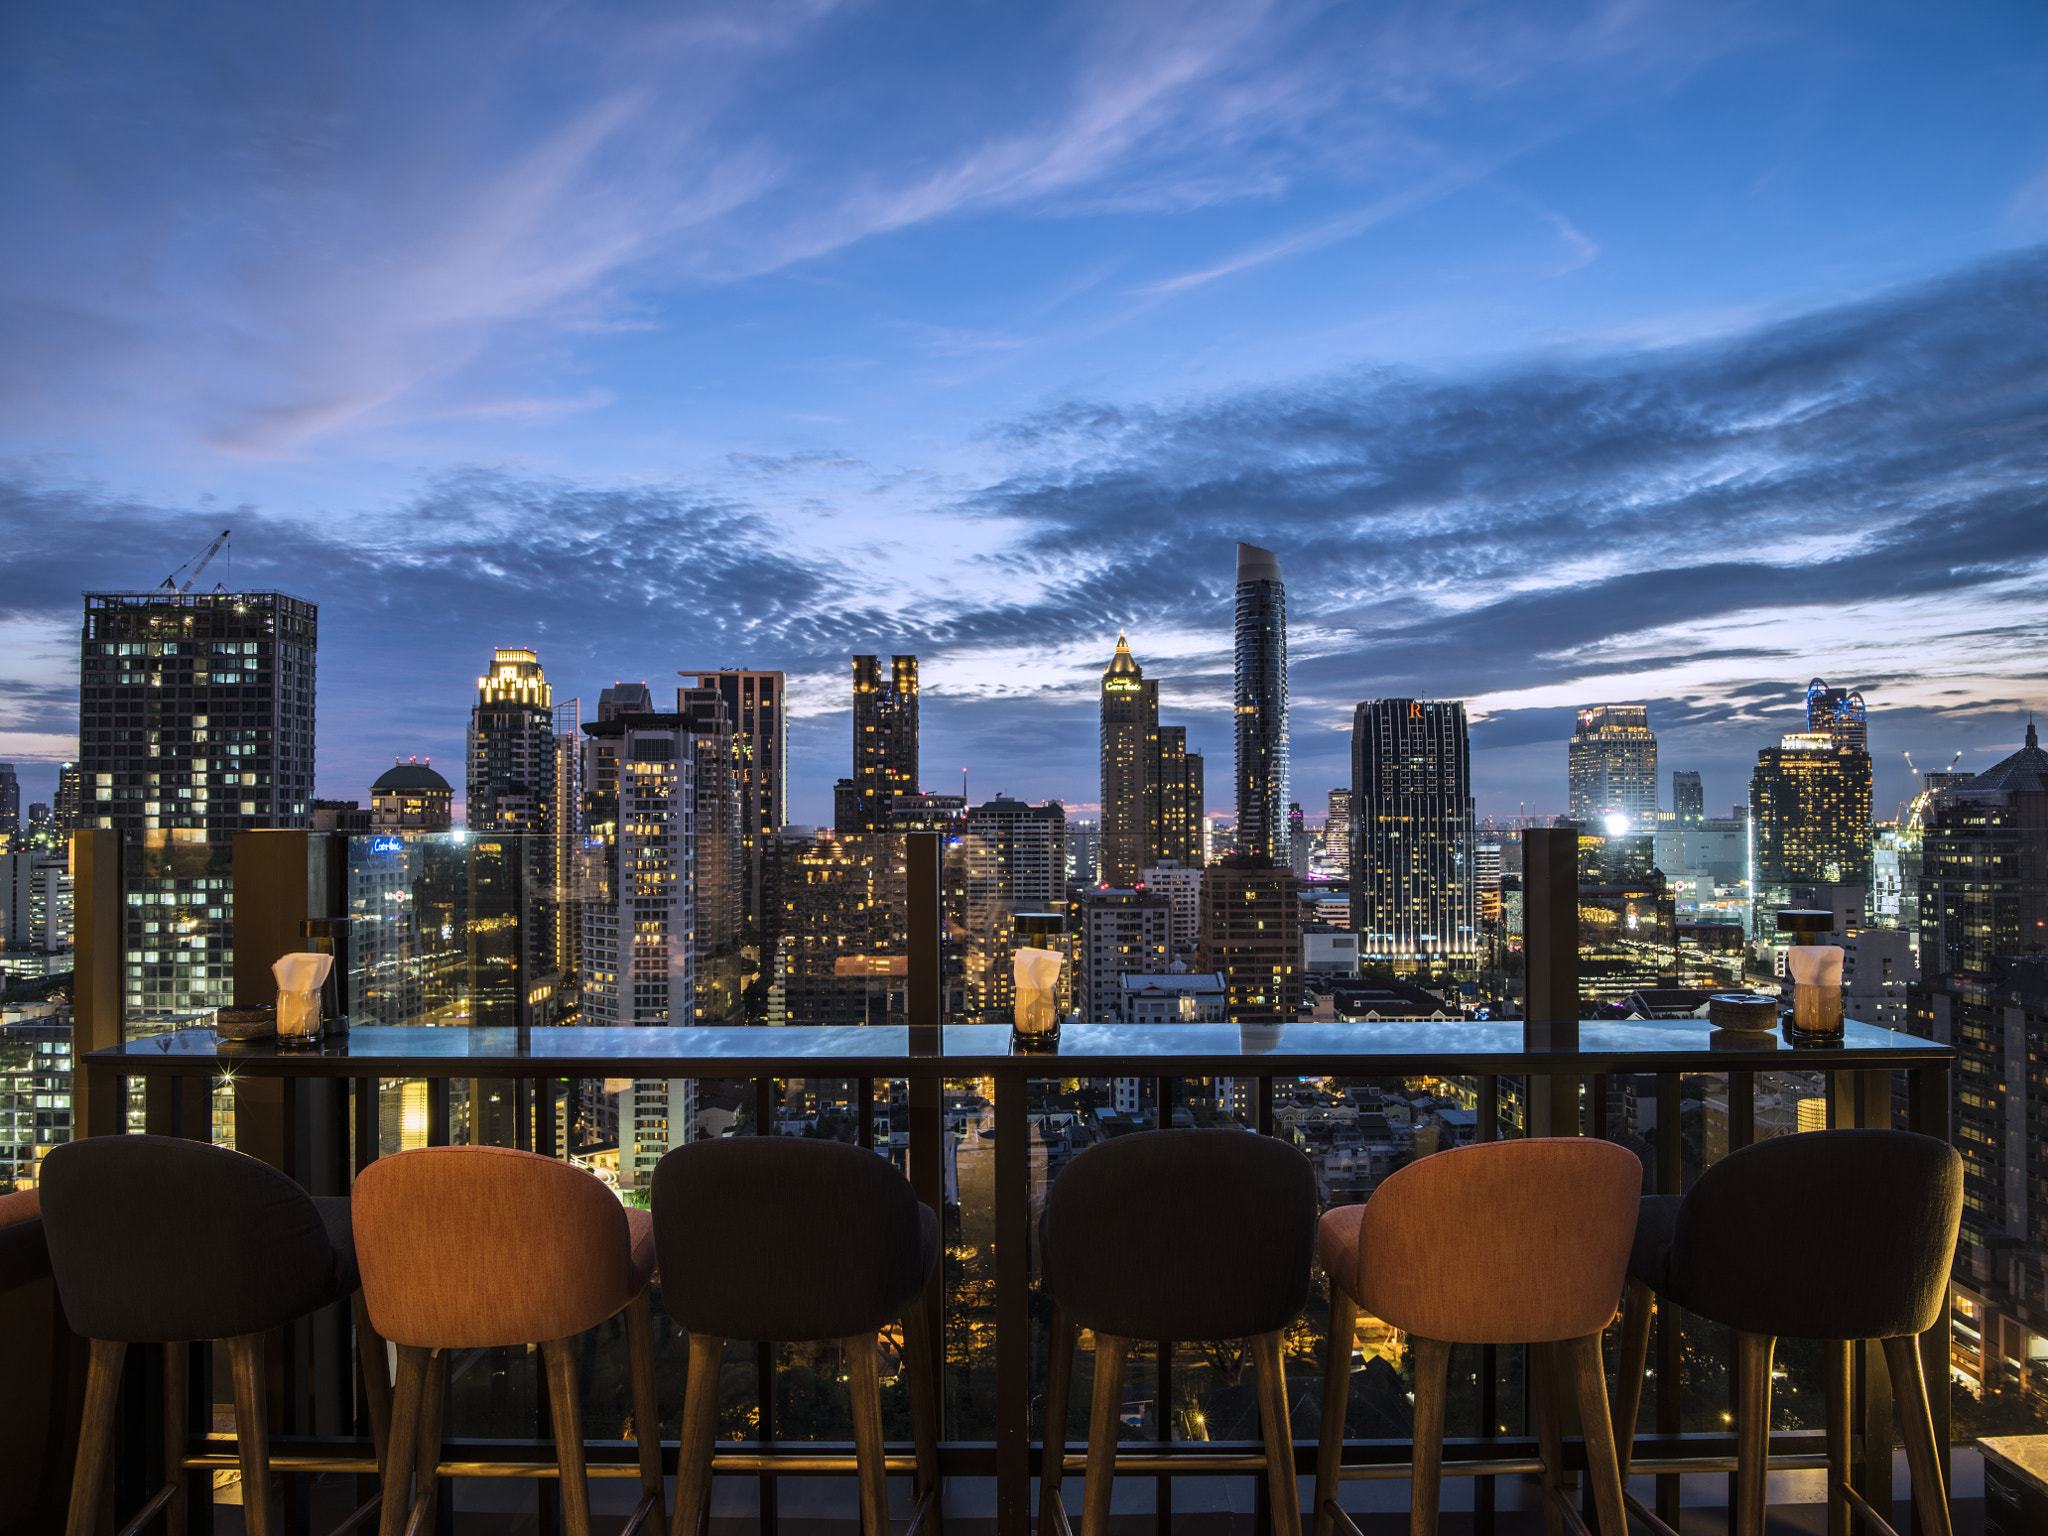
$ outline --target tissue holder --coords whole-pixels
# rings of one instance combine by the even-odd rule
[[[1823,1047],[1841,1044],[1845,1037],[1842,983],[1843,950],[1832,945],[1792,946],[1787,952],[1787,969],[1793,981],[1794,1012],[1785,1025],[1785,1037],[1794,1047]]]
[[[1059,951],[1035,948],[1020,948],[1013,953],[1013,972],[1017,994],[1013,1014],[1012,1050],[1019,1052],[1056,1052],[1059,1044],[1060,1026],[1056,1010],[1055,989],[1065,958]]]
[[[271,966],[278,989],[276,1009],[276,1026],[279,1043],[286,1045],[307,1044],[317,1041],[322,1033],[323,1017],[323,986],[335,958],[331,954],[301,952],[283,956]]]

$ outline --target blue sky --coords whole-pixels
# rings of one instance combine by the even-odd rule
[[[1348,775],[1348,714],[1359,698],[1420,693],[1471,701],[1481,810],[1561,809],[1570,710],[1582,702],[1647,701],[1670,767],[1704,770],[1710,806],[1731,803],[1816,672],[1869,695],[1881,815],[1910,789],[1900,756],[1986,767],[2048,698],[2041,657],[2048,472],[2048,13],[2035,5],[789,4],[14,6],[0,22],[0,183],[14,234],[0,249],[0,744],[40,799],[73,743],[77,593],[152,584],[232,524],[234,577],[321,603],[320,792],[352,798],[399,752],[457,761],[473,680],[494,644],[536,645],[561,697],[713,663],[785,667],[794,678],[793,816],[822,820],[847,757],[846,656],[913,649],[924,658],[927,784],[1095,799],[1094,683],[1120,625],[1210,763],[1211,806],[1227,810],[1230,545],[1245,538],[1281,552],[1294,612],[1296,795],[1314,810]]]

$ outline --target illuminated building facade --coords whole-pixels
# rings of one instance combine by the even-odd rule
[[[1289,866],[1256,855],[1233,855],[1203,869],[1197,970],[1223,976],[1227,1020],[1248,1023],[1280,1023],[1297,1019],[1301,990],[1300,883]]]
[[[1840,747],[1868,753],[1867,709],[1861,692],[1829,687],[1823,679],[1815,678],[1809,682],[1806,697],[1807,733],[1829,736]]]
[[[1164,974],[1170,962],[1173,920],[1172,904],[1166,894],[1134,889],[1100,888],[1083,892],[1071,906],[1076,923],[1074,1006],[1084,1022],[1118,1021],[1122,1016],[1123,979],[1128,975]]]
[[[1934,797],[1923,814],[1918,892],[1921,973],[1930,979],[1954,972],[1991,973],[2003,956],[2017,956],[2048,943],[2048,759],[2030,722],[2022,749],[1983,773],[1950,784]]]
[[[1234,634],[1235,761],[1237,810],[1236,843],[1240,852],[1265,857],[1283,865],[1288,862],[1285,815],[1289,800],[1288,676],[1285,584],[1276,554],[1241,542],[1238,546]]]
[[[261,828],[310,828],[314,780],[318,622],[317,606],[279,592],[86,593],[81,634],[78,827],[120,830],[129,849],[125,1007],[131,1016],[199,1010],[228,1004],[232,996],[231,847],[235,832]]]
[[[468,735],[466,821],[472,831],[517,836],[526,840],[528,865],[533,881],[527,905],[531,955],[536,977],[558,974],[555,844],[552,828],[557,757],[551,692],[536,652],[526,648],[496,648],[485,676],[480,677]]]
[[[1329,790],[1327,819],[1325,829],[1326,858],[1332,873],[1339,879],[1348,879],[1351,872],[1351,856],[1356,834],[1353,818],[1354,792],[1348,787]]]
[[[1601,705],[1580,709],[1569,749],[1569,815],[1574,821],[1594,825],[1616,815],[1626,817],[1631,828],[1653,830],[1658,814],[1657,745],[1643,706]]]
[[[1185,727],[1161,727],[1158,718],[1158,683],[1146,679],[1121,632],[1111,661],[1103,674],[1100,688],[1101,822],[1094,878],[1097,883],[1131,886],[1144,866],[1169,859],[1191,867],[1200,864],[1204,784],[1202,757],[1187,752]]]
[[[551,907],[558,1006],[555,1010],[556,1023],[580,1022],[580,995],[584,844],[585,747],[581,729],[581,697],[556,703],[553,710],[553,738],[554,776],[548,827],[554,882]]]
[[[583,901],[581,1000],[584,1024],[622,1027],[690,1024],[696,1022],[697,744],[687,715],[633,710],[582,725],[587,741],[586,839],[601,853],[598,898]],[[620,1180],[631,1187],[642,1187],[662,1155],[690,1138],[696,1115],[696,1085],[688,1079],[634,1081],[630,1110],[621,1109]]]
[[[1749,887],[1752,906],[1752,938],[1757,942],[1777,944],[1776,912],[1789,904],[1792,885],[1868,886],[1870,869],[1872,776],[1868,752],[1838,745],[1831,736],[1809,733],[1786,734],[1777,747],[1760,750],[1750,786],[1749,831]]]
[[[78,762],[68,761],[60,764],[57,789],[53,807],[53,820],[55,831],[66,834],[81,825],[79,820],[82,800],[80,768]]]
[[[1065,813],[1057,800],[1036,807],[1001,796],[969,809],[961,826],[964,862],[965,992],[969,1013],[986,1018],[1005,1017],[1015,1000],[1013,957],[1019,947],[1050,947],[1032,938],[1018,938],[1015,921],[1019,914],[1056,914],[1065,911]],[[1071,966],[1062,969],[1062,991],[1072,989]]]
[[[694,1018],[701,1023],[744,1023],[741,1005],[742,967],[741,941],[745,872],[741,818],[743,759],[741,747],[721,688],[679,689],[678,712],[685,720],[695,762],[693,934],[695,975]]]
[[[787,822],[787,725],[785,707],[786,677],[784,672],[729,669],[685,671],[683,677],[695,676],[697,688],[715,688],[723,699],[733,728],[738,754],[738,810],[742,865],[742,912],[747,923],[760,924],[766,841]]]
[[[371,785],[370,827],[375,832],[447,832],[452,826],[452,786],[426,762],[415,758],[410,762],[398,761]]]
[[[876,655],[853,656],[853,773],[850,794],[835,798],[835,828],[842,833],[880,833],[889,831],[892,809],[899,796],[915,796],[919,790],[919,691],[917,658],[913,655],[894,655],[886,678]]]
[[[1471,788],[1467,723],[1462,702],[1401,699],[1363,701],[1354,712],[1352,818],[1356,831],[1351,860],[1351,927],[1358,937],[1360,958],[1413,963],[1475,956],[1479,950],[1475,809]]]
[[[764,878],[762,1015],[767,1022],[806,1025],[882,1024],[903,1011],[907,981],[907,951],[901,916],[906,898],[902,837],[883,834],[836,835],[829,830],[785,827],[769,838]]]
[[[4,841],[7,836],[20,830],[21,820],[21,804],[19,779],[13,764],[0,762],[0,841]]]

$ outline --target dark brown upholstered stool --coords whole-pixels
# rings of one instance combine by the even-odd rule
[[[1881,1340],[1912,1474],[1914,1506],[1925,1532],[1951,1532],[1942,1449],[1936,1445],[1917,1338],[1942,1316],[1960,1221],[1964,1171],[1958,1153],[1940,1139],[1889,1129],[1843,1129],[1778,1137],[1732,1152],[1706,1170],[1686,1196],[1645,1197],[1630,1263],[1614,1416],[1625,1478],[1648,1350],[1653,1297],[1735,1329],[1739,1375],[1736,1410],[1737,1490],[1730,1523],[1734,1536],[1761,1536],[1765,1523],[1772,1358],[1778,1336],[1824,1340],[1830,1529],[1838,1529],[1858,1497],[1847,1485],[1850,1428],[1847,1393],[1852,1342]]]
[[[1599,1341],[1622,1294],[1641,1185],[1641,1164],[1629,1151],[1610,1143],[1582,1138],[1539,1138],[1475,1145],[1426,1157],[1389,1175],[1365,1204],[1333,1208],[1322,1220],[1318,1244],[1331,1295],[1314,1525],[1316,1536],[1328,1536],[1336,1523],[1357,1530],[1336,1504],[1355,1324],[1361,1311],[1409,1333],[1416,1363],[1410,1536],[1432,1536],[1438,1525],[1449,1355],[1452,1343],[1529,1344],[1547,1521],[1581,1522],[1562,1489],[1560,1377],[1568,1368],[1580,1408],[1596,1506],[1605,1536],[1625,1536],[1622,1487],[1610,1425]],[[1457,1256],[1450,1266],[1425,1261],[1430,1252]]]
[[[659,1161],[652,1180],[652,1203],[665,1309],[689,1335],[689,1365],[678,1465],[674,1536],[696,1536],[708,1509],[722,1353],[728,1340],[767,1342],[840,1341],[847,1358],[856,1455],[846,1463],[858,1476],[864,1536],[888,1536],[887,1473],[877,1362],[880,1330],[901,1321],[909,1389],[919,1504],[912,1529],[938,1531],[941,1517],[937,1451],[938,1416],[932,1351],[922,1302],[941,1255],[939,1218],[918,1202],[907,1179],[881,1156],[846,1144],[775,1136],[749,1136],[700,1142],[673,1149]]]
[[[1316,1221],[1316,1186],[1311,1164],[1298,1150],[1281,1140],[1233,1130],[1167,1130],[1132,1134],[1088,1148],[1061,1171],[1048,1195],[1043,1229],[1045,1283],[1053,1301],[1040,1503],[1041,1531],[1067,1529],[1060,1494],[1077,1327],[1095,1334],[1095,1364],[1082,1524],[1082,1536],[1107,1536],[1125,1367],[1134,1340],[1246,1339],[1251,1347],[1265,1454],[1241,1458],[1246,1470],[1267,1473],[1275,1536],[1300,1536],[1300,1516],[1280,1338],[1307,1300]]]
[[[163,1509],[173,1536],[185,1529],[189,1343],[227,1339],[232,1366],[245,1528],[254,1536],[274,1530],[263,1353],[264,1333],[358,1292],[349,1199],[308,1197],[287,1175],[240,1153],[178,1138],[116,1134],[68,1143],[50,1151],[41,1174],[42,1212],[55,1280],[72,1329],[91,1341],[87,1392],[67,1530],[70,1536],[94,1536],[109,1466],[116,1402],[126,1348],[137,1343],[164,1344],[164,1445],[167,1482],[154,1492],[145,1513]],[[372,1431],[383,1454],[390,1399],[383,1346],[357,1312]]]
[[[401,1536],[410,1512],[418,1529],[432,1530],[450,1350],[539,1344],[552,1411],[563,1509],[568,1536],[589,1536],[590,1517],[576,1354],[577,1335],[624,1311],[642,1496],[627,1530],[662,1522],[663,1488],[648,1284],[654,1268],[651,1218],[626,1206],[595,1176],[555,1159],[503,1147],[469,1146],[418,1149],[378,1159],[358,1174],[354,1188],[357,1246],[368,1313],[380,1332],[399,1348],[389,1452],[385,1458],[381,1536]]]

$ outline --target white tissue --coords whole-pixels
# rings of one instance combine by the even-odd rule
[[[280,1038],[317,1036],[321,1015],[319,992],[332,968],[334,955],[299,951],[285,955],[272,964],[272,971],[278,986],[277,1027]]]
[[[1020,948],[1013,953],[1013,969],[1016,991],[1014,1016],[1016,1028],[1026,1034],[1048,1033],[1055,1025],[1055,993],[1064,957],[1059,951],[1034,948]]]
[[[1838,946],[1793,946],[1787,950],[1787,966],[1796,985],[1838,987],[1842,984],[1844,951]]]

